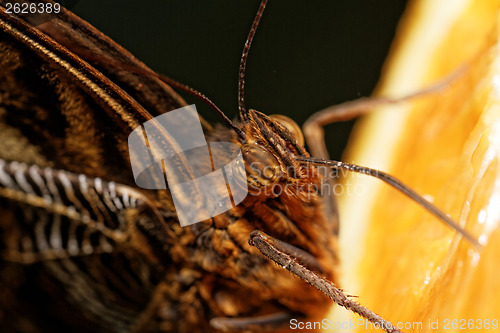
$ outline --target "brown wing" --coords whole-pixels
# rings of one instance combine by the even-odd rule
[[[180,282],[168,280],[168,270],[176,270],[165,256],[169,245],[176,242],[152,203],[142,194],[122,184],[134,185],[128,157],[127,137],[134,128],[155,116],[184,105],[184,101],[168,86],[151,76],[130,73],[92,58],[111,59],[115,62],[148,70],[144,65],[115,43],[82,20],[67,12],[47,17],[9,15],[0,6],[0,213],[2,217],[0,224],[0,329],[5,332],[90,331],[122,331],[136,328],[146,322],[149,328],[155,329],[155,322],[147,310],[156,302],[157,289],[161,289],[160,280],[175,285]],[[178,295],[161,297],[165,308],[178,309]],[[168,192],[164,191],[163,211],[172,212]],[[171,320],[177,315],[171,309],[162,320]],[[182,304],[194,304],[190,299]]]

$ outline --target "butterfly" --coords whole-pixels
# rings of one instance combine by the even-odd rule
[[[130,132],[148,120],[185,105],[184,101],[164,80],[177,89],[183,86],[157,75],[108,38],[75,16],[64,12],[47,17],[2,14],[3,93],[1,114],[4,137],[1,151],[2,209],[5,213],[1,231],[3,264],[1,269],[3,310],[6,330],[41,331],[60,329],[77,330],[203,332],[215,329],[242,331],[285,328],[291,318],[322,318],[331,305],[329,300],[273,262],[318,285],[330,286],[323,277],[335,281],[338,260],[336,250],[337,216],[330,198],[311,191],[305,199],[296,193],[277,196],[253,196],[232,211],[188,228],[179,227],[170,192],[138,190],[131,173],[126,142]],[[215,127],[202,121],[207,138],[213,141],[231,140],[240,144],[247,159],[257,158],[269,165],[293,168],[287,177],[253,178],[260,183],[317,182],[322,178],[315,167],[289,155],[309,157],[292,122],[247,109],[240,98],[241,125],[223,118],[231,128]],[[339,300],[352,308],[352,302],[343,296]],[[29,302],[19,302],[20,295],[29,295]]]

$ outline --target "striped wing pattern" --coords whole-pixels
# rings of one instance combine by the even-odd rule
[[[161,270],[156,267],[133,238],[134,233],[148,233],[141,229],[141,219],[149,223],[156,212],[148,207],[147,200],[143,195],[128,187],[79,174],[15,162],[0,161],[0,196],[9,200],[1,200],[2,206],[10,205],[8,212],[15,215],[14,224],[1,224],[1,257],[12,265],[4,267],[3,274],[17,264],[29,264],[34,268],[42,266],[63,285],[68,294],[66,298],[82,306],[86,314],[98,319],[105,327],[115,327],[117,332],[131,328],[141,312],[145,308],[158,283]]]

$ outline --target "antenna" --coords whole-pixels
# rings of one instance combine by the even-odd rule
[[[478,249],[481,249],[481,246],[475,238],[452,219],[427,200],[396,178],[386,173],[370,168],[334,160],[326,160],[318,158],[302,156],[296,156],[295,159],[302,162],[307,162],[318,165],[324,165],[332,167],[336,169],[345,169],[349,171],[368,175],[379,179],[393,187],[416,202],[447,225],[458,232]]]
[[[248,111],[246,110],[244,98],[245,78],[246,65],[247,59],[252,42],[257,28],[267,3],[267,0],[262,0],[257,13],[255,17],[250,30],[246,41],[244,47],[240,63],[239,71],[238,88],[238,106],[241,119],[244,121],[248,120]]]

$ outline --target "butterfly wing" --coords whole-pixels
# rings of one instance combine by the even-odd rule
[[[154,323],[171,320],[176,313],[170,310],[158,321],[151,319],[151,308],[158,302],[155,295],[162,294],[162,305],[169,309],[180,308],[178,295],[166,296],[158,291],[166,283],[179,284],[169,279],[168,269],[177,270],[163,254],[169,251],[168,246],[179,242],[162,218],[174,210],[168,192],[163,190],[158,197],[149,198],[128,186],[134,185],[128,156],[127,137],[133,129],[153,117],[184,105],[184,101],[169,87],[154,77],[118,69],[114,65],[118,63],[148,70],[145,66],[118,45],[72,14],[65,12],[47,17],[9,15],[0,6],[0,77],[0,168],[1,250],[3,259],[0,265],[1,331],[55,331],[67,329],[121,331],[133,329],[157,328]],[[156,209],[156,199],[162,199],[162,217]],[[112,64],[92,60],[99,59],[114,59]],[[190,300],[181,304],[193,304]]]

